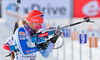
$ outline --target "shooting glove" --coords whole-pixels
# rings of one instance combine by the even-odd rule
[[[51,42],[54,43],[56,43],[57,40],[62,33],[61,29],[58,27],[60,26],[58,26],[54,33],[54,35],[52,39],[51,37]]]
[[[48,47],[49,41],[39,44],[36,44],[36,45],[39,51],[40,50],[44,50]]]

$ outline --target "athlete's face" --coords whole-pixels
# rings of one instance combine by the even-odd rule
[[[31,29],[36,31],[37,33],[38,31],[38,30],[42,28],[42,24],[40,23],[31,23]]]

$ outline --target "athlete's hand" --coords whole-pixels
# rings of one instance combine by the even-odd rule
[[[62,31],[59,26],[58,26],[54,33],[54,37],[52,39],[51,37],[51,42],[54,43],[56,42],[59,37],[62,33]]]

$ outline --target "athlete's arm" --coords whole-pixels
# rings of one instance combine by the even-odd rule
[[[37,47],[35,47],[29,48],[26,43],[26,33],[24,29],[25,28],[20,27],[15,33],[14,39],[15,37],[17,45],[17,46],[23,56],[24,55],[28,54],[38,51]]]
[[[47,48],[43,50],[40,50],[40,52],[42,55],[43,56],[46,58],[50,55],[51,51],[53,50],[54,44],[50,42]]]

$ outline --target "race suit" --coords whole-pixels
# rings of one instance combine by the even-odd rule
[[[9,38],[6,42],[8,45],[8,46],[12,46],[8,49],[11,51],[15,52],[15,56],[14,60],[35,60],[36,58],[36,52],[38,51],[43,55],[41,56],[48,57],[54,46],[54,44],[50,42],[49,43],[47,48],[42,50],[38,50],[38,49],[35,44],[36,43],[33,43],[31,42],[32,38],[33,37],[29,34],[31,34],[31,30],[33,29],[29,28],[27,24],[26,23],[24,27],[19,27],[16,31],[14,35]],[[18,49],[16,51],[12,51],[15,49]],[[14,48],[13,45],[16,45]]]

